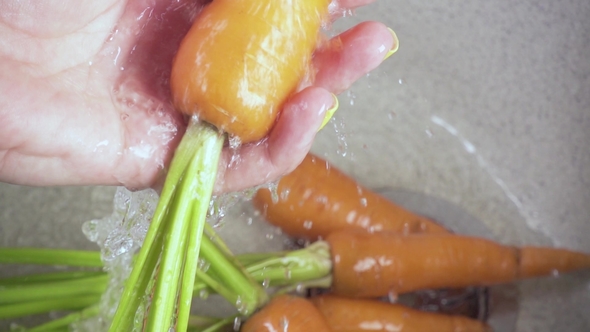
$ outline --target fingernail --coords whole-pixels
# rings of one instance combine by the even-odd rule
[[[387,29],[391,32],[391,33],[393,37],[393,48],[389,51],[387,53],[384,58],[384,60],[388,58],[395,53],[396,53],[399,48],[399,41],[397,36],[395,32],[390,28]]]
[[[339,101],[336,95],[332,94],[332,95],[334,99],[334,106],[326,111],[324,119],[318,131],[324,128],[324,126],[328,123],[339,106]]]

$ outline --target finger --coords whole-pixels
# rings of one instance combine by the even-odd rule
[[[334,105],[334,96],[324,89],[315,87],[308,87],[293,96],[285,105],[278,121],[270,133],[267,139],[258,143],[242,146],[237,152],[233,152],[229,149],[225,149],[221,157],[215,193],[219,193],[242,190],[257,185],[270,182],[291,171],[301,162],[311,147],[312,143],[327,110]]]
[[[396,35],[382,23],[374,22],[364,22],[331,39],[326,45],[318,50],[314,56],[314,65],[317,71],[313,85],[324,88],[333,93],[338,94],[347,89],[357,80],[381,64],[391,50],[396,50],[398,43]]]
[[[375,0],[338,0],[334,1],[334,3],[337,8],[346,9],[352,9],[370,4],[371,3],[375,2]]]

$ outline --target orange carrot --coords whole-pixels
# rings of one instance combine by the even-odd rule
[[[512,282],[519,279],[546,275],[554,271],[569,271],[590,268],[590,255],[572,252],[561,249],[527,247],[522,250],[514,247],[504,246],[486,239],[449,234],[421,234],[406,236],[388,233],[369,234],[349,231],[333,233],[326,240],[330,245],[333,267],[332,291],[336,294],[357,297],[377,297],[392,293],[397,294],[423,289],[452,288],[480,285],[489,285]]]
[[[267,189],[260,189],[254,197],[253,202],[255,206],[271,224],[278,226],[286,233],[292,236],[312,239],[323,238],[332,232],[345,229],[361,229],[370,232],[390,231],[402,233],[447,232],[444,228],[431,220],[413,213],[393,203],[387,199],[365,188],[324,160],[316,156],[309,154],[299,166],[291,173],[283,177],[278,184],[278,201],[273,201],[271,192]]]
[[[539,276],[564,273],[590,267],[590,255],[583,253],[570,251],[565,249],[537,247],[524,247],[520,249],[520,255],[519,278],[530,278]]]
[[[331,331],[322,315],[314,305],[309,301],[300,297],[285,295],[281,295],[274,298],[264,307],[258,312],[249,318],[239,331],[245,332],[272,332],[276,331],[295,332],[327,332]]]
[[[283,103],[295,89],[308,70],[312,53],[316,45],[322,21],[328,14],[328,0],[300,0],[296,1],[278,0],[255,1],[251,0],[215,0],[202,11],[180,46],[171,74],[171,89],[175,106],[185,114],[197,114],[202,119],[231,134],[239,137],[242,142],[256,141],[264,137],[272,126]]]
[[[350,332],[382,331],[413,332],[435,331],[440,332],[488,332],[492,330],[486,324],[480,321],[461,316],[454,316],[420,311],[397,304],[393,304],[371,300],[352,299],[329,295],[323,295],[310,299],[323,315],[331,329],[335,331]]]

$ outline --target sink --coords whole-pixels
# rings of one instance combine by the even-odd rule
[[[449,1],[430,3],[381,1],[357,10],[355,15],[333,26],[335,31],[343,31],[358,21],[378,20],[396,30],[401,46],[397,53],[339,97],[341,108],[323,131],[319,133],[312,150],[355,178],[365,186],[376,189],[389,188],[399,203],[437,219],[446,218],[438,207],[445,206],[462,212],[451,216],[468,216],[479,224],[458,224],[456,231],[460,233],[476,232],[506,244],[550,245],[590,252],[590,68],[587,56],[590,52],[590,4],[582,0],[562,2],[524,0],[520,2],[498,1],[455,2]],[[83,222],[110,214],[114,188],[102,187],[35,188],[0,184],[0,245],[95,249],[81,232]],[[512,312],[515,318],[505,325],[505,332],[590,331],[590,273],[577,273],[572,275],[518,282],[518,304]],[[231,213],[222,229],[227,241],[242,249],[280,248],[282,236],[264,225],[232,229],[246,223],[250,212]],[[30,271],[28,267],[0,266],[0,276]]]

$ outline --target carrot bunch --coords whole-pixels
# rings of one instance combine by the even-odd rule
[[[321,244],[329,254],[322,257],[330,262],[330,276],[315,276],[311,279],[323,281],[310,285],[327,288],[331,294],[311,299],[333,331],[386,331],[394,329],[398,331],[488,331],[489,327],[482,323],[468,318],[421,312],[398,305],[373,301],[374,298],[426,289],[461,288],[471,286],[486,286],[513,282],[521,279],[552,275],[590,268],[590,255],[564,249],[541,247],[516,247],[503,245],[487,239],[452,234],[430,220],[407,211],[365,188],[318,157],[309,155],[300,167],[279,181],[276,197],[267,189],[258,190],[253,202],[267,220],[292,236],[310,239],[324,239],[312,243],[316,247]]]

